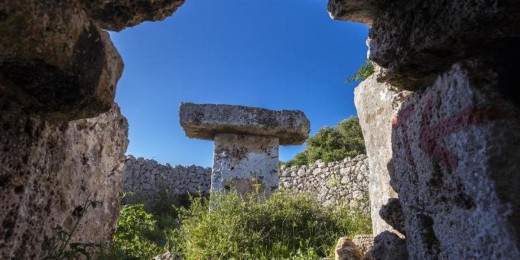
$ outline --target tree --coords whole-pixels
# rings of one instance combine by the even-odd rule
[[[297,165],[304,165],[312,163],[320,159],[326,162],[331,162],[341,160],[347,157],[354,157],[360,154],[365,154],[365,149],[364,142],[358,118],[353,116],[340,122],[334,127],[324,127],[319,130],[316,135],[308,139],[306,149],[302,152],[297,154],[294,159],[293,159],[284,164],[288,166]]]

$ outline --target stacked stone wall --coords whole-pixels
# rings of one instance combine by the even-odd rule
[[[126,157],[125,163],[124,186],[124,191],[133,193],[139,196],[143,196],[155,200],[161,190],[166,189],[173,195],[182,195],[188,193],[197,193],[208,194],[210,189],[210,184],[211,168],[205,168],[193,165],[187,167],[179,165],[174,167],[168,164],[164,165],[160,164],[156,161],[142,158],[136,158],[130,155]]]
[[[342,161],[326,163],[320,160],[311,165],[287,167],[283,165],[280,170],[279,186],[280,190],[298,194],[303,192],[316,194],[321,202],[328,206],[348,205],[356,207],[368,213],[370,209],[368,198],[368,160],[365,154],[352,158],[347,158]],[[210,190],[210,178],[212,169],[193,165],[188,167],[178,165],[174,167],[168,164],[164,165],[152,160],[127,156],[125,163],[125,171],[124,190],[154,200],[162,189],[167,189],[172,195],[182,195],[188,193],[199,193],[208,194]]]
[[[281,190],[298,194],[305,192],[314,193],[323,204],[330,206],[348,205],[360,209],[364,212],[369,213],[370,209],[368,194],[368,178],[369,174],[368,163],[368,159],[365,154],[352,158],[346,158],[342,161],[332,162],[327,163],[319,160],[310,165],[287,167],[282,165],[279,185]]]

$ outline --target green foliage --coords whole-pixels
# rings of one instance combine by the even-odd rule
[[[374,65],[371,61],[367,60],[366,63],[367,64],[362,65],[359,69],[354,75],[347,78],[346,83],[347,84],[354,82],[362,81],[369,77],[370,75],[374,73]]]
[[[319,130],[316,135],[308,139],[306,149],[302,152],[297,154],[294,159],[287,162],[286,166],[301,165],[311,164],[320,159],[326,162],[331,162],[341,160],[347,157],[353,157],[365,153],[365,147],[362,133],[358,118],[356,117],[351,117],[342,121],[332,128],[330,127],[324,127]]]
[[[370,218],[347,208],[339,209],[335,211],[324,206],[316,200],[314,196],[304,195],[290,195],[283,193],[277,193],[262,203],[254,197],[244,198],[234,193],[226,194],[216,193],[212,195],[211,209],[209,211],[207,199],[199,198],[193,199],[190,209],[182,209],[180,213],[181,226],[171,233],[170,251],[187,259],[317,259],[329,255],[334,244],[339,237],[347,235],[351,236],[361,233],[370,233]]]
[[[112,254],[119,259],[149,259],[163,251],[161,249],[153,239],[156,239],[157,223],[152,214],[145,211],[143,204],[135,204],[133,205],[126,205],[121,209],[118,221],[118,228],[114,240],[114,248]]]

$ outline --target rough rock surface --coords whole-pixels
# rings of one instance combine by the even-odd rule
[[[134,26],[145,21],[156,21],[163,20],[173,14],[184,2],[184,0],[170,0],[166,1],[148,0],[80,0],[90,17],[103,29],[115,31],[119,31],[127,27]]]
[[[369,180],[369,194],[371,206],[371,212],[373,232],[376,235],[386,230],[392,230],[391,226],[381,219],[379,212],[388,199],[397,197],[397,194],[390,185],[390,178],[389,169],[391,169],[392,159],[392,128],[391,121],[406,98],[409,93],[405,91],[400,91],[386,83],[378,83],[374,74],[360,84],[355,90],[355,95],[354,99],[359,119],[360,124],[363,134],[368,158],[370,175]]]
[[[330,0],[329,5],[334,7],[331,13],[338,13],[334,18],[366,22],[373,21],[372,27],[369,34],[371,39],[370,46],[370,59],[388,70],[381,77],[396,86],[414,90],[427,85],[435,79],[437,74],[447,69],[457,61],[483,53],[501,52],[506,49],[516,48],[519,44],[520,32],[520,6],[517,0],[472,0],[450,1],[438,0],[432,1],[410,0],[388,1],[384,0],[362,1]]]
[[[335,260],[359,260],[363,259],[363,255],[359,248],[350,240],[345,237],[341,237],[338,241],[335,248],[334,253],[335,251]]]
[[[372,260],[373,258],[370,252],[373,246],[374,242],[374,236],[372,235],[356,235],[352,240],[352,241],[359,249],[363,256],[363,260]]]
[[[72,0],[60,1],[40,1],[21,0],[17,1],[0,1],[0,95],[15,101],[25,110],[56,121],[69,120],[96,116],[112,107],[117,81],[122,74],[123,64],[107,33],[92,24],[77,1]]]
[[[180,122],[187,136],[200,139],[213,140],[216,134],[220,133],[250,135],[257,136],[270,136],[279,138],[280,145],[302,144],[308,137],[310,129],[310,124],[303,112],[285,110],[277,111],[260,108],[240,106],[216,104],[204,104],[182,103],[180,106]]]
[[[379,6],[382,1],[376,0],[329,0],[328,5],[328,9],[330,17],[334,19],[341,20],[347,20],[357,22],[364,23],[368,25],[372,25],[375,17],[382,11]]]
[[[365,154],[352,158],[346,158],[342,161],[332,162],[327,163],[320,160],[310,165],[286,167],[282,165],[281,170],[279,184],[280,189],[292,193],[311,193],[316,195],[318,199],[325,205],[334,207],[342,205],[348,205],[370,215],[370,208],[368,196],[368,177],[369,173],[368,164],[368,159]]]
[[[117,26],[131,25],[146,19],[162,19],[171,12],[175,1],[126,1],[126,7],[135,8],[129,12],[123,12],[123,1],[91,1],[69,0],[57,1],[5,0],[0,2],[0,207],[0,259],[43,259],[48,253],[44,247],[56,237],[56,226],[69,231],[77,220],[82,220],[72,238],[71,242],[105,243],[111,240],[118,214],[119,193],[122,189],[122,177],[119,169],[127,144],[127,125],[113,101],[117,82],[122,72],[123,64],[107,33],[97,26],[106,19],[117,19]],[[97,201],[93,207],[85,210],[88,200]],[[111,17],[92,16],[103,15],[102,9],[109,10]]]
[[[118,214],[122,177],[120,166],[128,143],[126,119],[119,114],[119,108],[115,107],[95,118],[78,120],[67,123],[51,124],[37,117],[11,111],[0,111],[0,127],[2,131],[0,138],[0,213],[0,259],[41,259],[47,255],[45,244],[58,236],[53,228],[60,227],[70,231],[73,225],[79,220],[79,225],[73,235],[71,242],[90,243],[101,244],[110,241],[115,231],[115,226]],[[88,200],[97,201],[96,205],[84,211],[83,207]]]
[[[380,217],[396,230],[402,234],[406,235],[404,219],[404,214],[402,208],[400,204],[399,199],[395,198],[390,198],[386,204],[382,206],[379,212]]]
[[[272,137],[228,134],[217,134],[215,137],[215,144],[213,170],[211,177],[211,191],[235,191],[241,194],[262,192],[261,193],[271,194],[278,189],[278,165],[279,161],[278,156],[278,138]]]
[[[495,71],[478,69],[487,66],[476,61],[467,61],[455,65],[447,72],[439,76],[433,86],[413,94],[403,105],[393,125],[394,172],[391,183],[399,194],[399,199],[404,213],[408,248],[411,257],[417,259],[442,258],[474,259],[491,258],[520,259],[520,245],[518,238],[520,227],[520,174],[520,154],[517,149],[520,142],[520,120],[518,108],[497,90],[504,77]]]
[[[406,245],[405,240],[401,238],[394,233],[389,231],[384,231],[375,237],[373,246],[370,252],[370,254],[374,259],[379,260],[404,260],[408,259],[408,254]],[[428,258],[415,258],[411,257],[410,259],[430,259]]]
[[[149,160],[142,158],[136,158],[132,156],[127,156],[125,161],[124,176],[124,191],[134,193],[137,197],[141,197],[150,201],[155,201],[159,198],[158,194],[165,188],[171,195],[183,195],[187,193],[199,193],[208,194],[210,189],[210,178],[212,169],[193,165],[186,167],[179,165],[172,167],[170,164],[162,165],[154,160]]]

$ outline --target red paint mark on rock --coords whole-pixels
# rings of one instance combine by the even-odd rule
[[[446,147],[441,138],[467,128],[476,125],[487,123],[501,118],[501,110],[495,107],[469,107],[461,110],[448,118],[442,119],[435,123],[433,122],[432,117],[433,111],[435,107],[433,98],[429,98],[421,114],[421,121],[419,141],[419,148],[426,153],[429,158],[437,162],[443,167],[449,169],[453,172],[458,166],[460,158]],[[399,111],[395,126],[392,120],[392,126],[396,129],[400,129],[402,141],[407,159],[414,170],[416,167],[410,146],[410,141],[408,135],[408,124],[414,111],[413,104]]]

